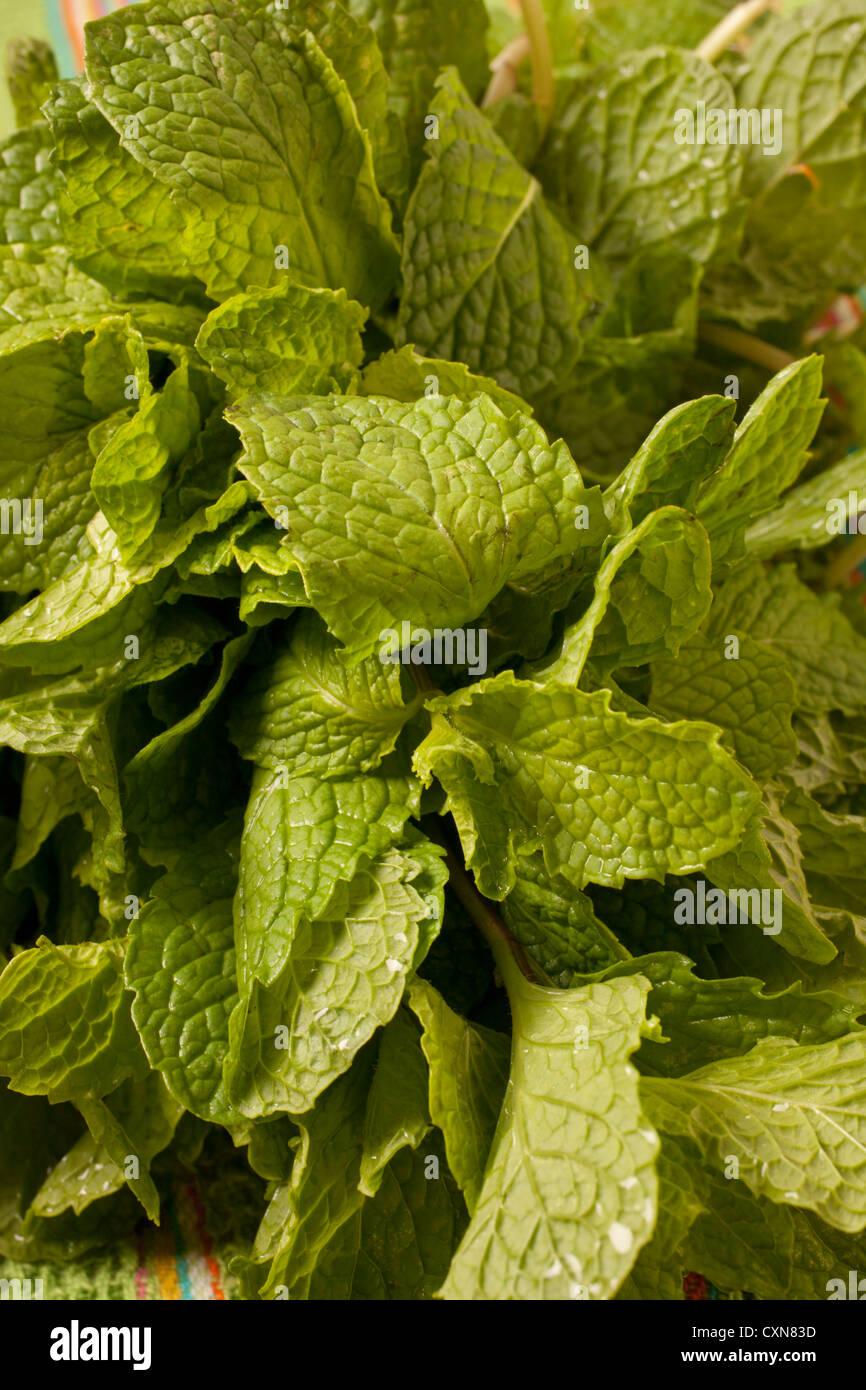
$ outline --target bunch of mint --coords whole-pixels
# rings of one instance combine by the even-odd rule
[[[0,831],[0,1255],[12,1260],[76,1259],[158,1214],[173,1174],[223,1164],[250,1202],[251,1242],[234,1264],[241,1297],[308,1299],[681,1299],[684,1270],[760,1298],[824,1299],[866,1255],[866,615],[847,579],[865,550],[866,330],[831,331],[866,276],[866,28],[860,0],[769,8],[742,32],[721,0],[667,3],[441,0],[148,0],[87,25],[85,76],[60,82],[43,44],[15,44],[8,74],[22,126],[0,145],[0,736],[3,773]]]

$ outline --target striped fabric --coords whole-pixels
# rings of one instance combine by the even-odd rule
[[[38,1281],[39,1297],[53,1301],[76,1299],[120,1301],[220,1301],[237,1297],[237,1284],[227,1268],[232,1257],[248,1248],[249,1235],[240,1236],[221,1210],[221,1201],[215,1192],[205,1193],[194,1179],[176,1179],[164,1197],[160,1227],[143,1222],[136,1233],[106,1249],[68,1263],[40,1262],[26,1264],[0,1258],[0,1278]]]
[[[85,23],[104,16],[124,6],[127,0],[43,0],[49,40],[54,49],[61,75],[65,77],[73,76],[83,70],[84,62],[83,27]]]

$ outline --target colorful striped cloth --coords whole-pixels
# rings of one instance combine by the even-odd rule
[[[54,50],[61,76],[73,76],[84,69],[84,49],[83,28],[85,23],[104,16],[124,6],[127,0],[42,0],[47,28],[47,37]]]
[[[227,1266],[236,1254],[248,1251],[249,1233],[238,1231],[236,1217],[212,1183],[206,1192],[198,1182],[190,1178],[174,1179],[163,1201],[161,1226],[157,1227],[145,1222],[127,1239],[67,1263],[47,1262],[24,1263],[0,1259],[0,1278],[28,1280],[36,1294],[49,1302],[76,1299],[119,1301],[219,1301],[237,1298],[237,1285]]]

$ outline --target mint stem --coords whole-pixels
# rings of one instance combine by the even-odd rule
[[[729,46],[743,34],[760,15],[770,10],[778,10],[778,0],[745,0],[725,15],[695,50],[697,56],[711,63],[721,56]]]
[[[480,106],[485,109],[514,92],[517,86],[519,68],[532,51],[527,33],[521,33],[508,43],[490,63],[492,76]]]
[[[852,573],[866,558],[866,535],[862,535],[844,547],[829,565],[825,575],[825,587],[829,589],[844,583]]]
[[[730,351],[745,359],[774,372],[780,371],[797,360],[795,356],[788,352],[740,330],[725,325],[714,323],[702,323],[699,328],[699,335],[705,342]]]
[[[533,98],[541,113],[543,134],[546,130],[552,113],[554,98],[553,55],[542,0],[519,0],[531,53],[533,73]]]
[[[530,962],[523,948],[510,933],[491,903],[480,894],[461,860],[440,825],[425,819],[424,832],[445,850],[450,886],[466,911],[489,945],[502,975],[506,982],[515,964],[526,979],[532,983],[539,984],[539,973]]]

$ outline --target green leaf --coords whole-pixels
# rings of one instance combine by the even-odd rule
[[[365,1113],[376,1048],[365,1049],[350,1070],[326,1090],[313,1110],[299,1122],[301,1137],[289,1180],[277,1187],[271,1196],[250,1255],[241,1271],[244,1297],[256,1292],[261,1298],[289,1296],[294,1285],[312,1274],[322,1251],[365,1200],[358,1186],[363,1145]]]
[[[638,974],[651,982],[648,1011],[658,1018],[665,1039],[645,1037],[638,1057],[642,1068],[670,1077],[720,1059],[744,1054],[765,1037],[785,1037],[807,1046],[839,1038],[857,1030],[856,1006],[803,993],[799,983],[777,993],[764,991],[761,980],[745,977],[710,980],[695,975],[693,961],[675,952],[659,952],[616,965],[604,975],[607,980]]]
[[[48,247],[39,260],[0,256],[0,354],[5,354],[26,346],[77,331],[82,332],[94,328],[104,317],[117,311],[117,307],[103,287],[70,265],[64,250],[59,247]]]
[[[121,554],[128,563],[135,559],[159,521],[162,497],[169,480],[169,470],[179,463],[191,445],[201,426],[199,406],[190,387],[188,370],[184,365],[171,375],[162,391],[145,400],[134,417],[116,432],[96,459],[91,480],[92,490],[104,514],[115,532]]]
[[[743,189],[751,200],[746,226],[745,266],[783,302],[816,304],[842,287],[860,285],[866,272],[863,244],[866,227],[866,202],[860,174],[866,149],[866,33],[861,6],[854,0],[831,0],[820,7],[797,11],[765,26],[750,49],[747,68],[737,86],[736,107],[777,112],[778,148],[746,145]]]
[[[439,78],[432,113],[438,121],[438,136],[428,142],[428,157],[407,210],[403,251],[403,289],[397,323],[397,346],[412,342],[430,356],[462,360],[472,371],[494,376],[505,388],[532,399],[551,386],[574,365],[580,350],[580,320],[586,315],[593,292],[588,271],[575,268],[575,241],[547,207],[539,183],[518,164],[483,115],[473,106],[455,71],[449,70]]]
[[[246,449],[239,465],[268,512],[288,528],[287,546],[299,566],[310,598],[332,631],[356,659],[399,638],[402,622],[452,629],[475,618],[508,580],[517,580],[551,560],[580,550],[585,534],[575,525],[588,496],[564,444],[550,446],[540,428],[526,417],[509,419],[484,395],[469,403],[448,396],[401,404],[378,398],[334,398],[293,402],[251,397],[227,413],[241,434]]]
[[[483,0],[348,0],[348,7],[357,17],[370,25],[377,40],[390,78],[389,104],[405,128],[410,152],[418,151],[424,134],[424,118],[430,113],[435,81],[442,68],[456,64],[461,77],[473,96],[480,95],[488,78],[485,37],[488,21]]]
[[[797,691],[788,669],[766,647],[741,635],[736,659],[729,659],[726,641],[695,636],[681,647],[677,657],[653,663],[651,708],[666,718],[705,720],[720,727],[736,756],[759,781],[766,781],[794,760],[797,746],[791,723],[797,703]]]
[[[858,450],[804,484],[790,490],[783,498],[779,506],[750,525],[746,533],[746,550],[752,558],[764,559],[790,549],[812,549],[828,544],[839,534],[840,510],[844,516],[842,527],[847,523],[849,494],[862,480],[866,463],[866,451]]]
[[[403,1150],[390,1162],[374,1200],[367,1200],[324,1249],[311,1276],[292,1295],[313,1300],[431,1300],[443,1281],[465,1225],[465,1208],[447,1169],[432,1178],[429,1169],[431,1158],[441,1163],[435,1141],[432,1155]]]
[[[243,1114],[256,1118],[284,1110],[299,1115],[311,1109],[322,1092],[349,1068],[355,1055],[381,1025],[391,1020],[400,1003],[408,975],[417,963],[422,933],[436,932],[441,918],[441,896],[445,870],[439,865],[437,904],[414,886],[429,865],[421,855],[391,849],[359,867],[351,883],[341,883],[318,921],[301,918],[284,960],[281,976],[271,987],[255,981],[248,997],[242,997],[230,1023],[230,1052],[226,1072],[231,1100]]]
[[[290,959],[301,922],[315,923],[327,913],[341,885],[350,884],[359,868],[388,850],[400,839],[407,819],[418,812],[420,789],[412,777],[384,770],[381,775],[356,776],[337,781],[321,781],[315,777],[300,777],[284,770],[256,769],[250,794],[240,855],[240,873],[235,911],[238,952],[238,976],[244,993],[255,979],[268,986],[275,983]]]
[[[811,1210],[842,1231],[857,1232],[866,1224],[866,1191],[861,1154],[866,1136],[866,1115],[863,1080],[866,1037],[859,1033],[814,1046],[798,1046],[790,1040],[764,1039],[744,1057],[715,1062],[679,1079],[646,1078],[641,1091],[654,1122],[664,1131],[693,1138],[709,1161],[722,1168],[728,1156],[737,1158],[741,1178],[755,1196]]]
[[[61,240],[57,212],[57,179],[51,163],[52,142],[49,128],[42,123],[19,131],[0,142],[0,245],[36,249],[55,245]]]
[[[832,596],[819,597],[799,579],[794,565],[779,565],[770,571],[757,564],[743,566],[716,592],[708,634],[714,638],[732,632],[745,632],[778,663],[784,662],[794,679],[800,708],[812,713],[836,709],[850,715],[859,713],[866,703],[866,639],[859,635],[839,610]]]
[[[515,976],[509,986],[514,1025],[512,1073],[477,1207],[440,1294],[447,1299],[548,1300],[609,1298],[621,1284],[655,1226],[657,1185],[653,1164],[659,1140],[641,1113],[636,1074],[628,1059],[637,1046],[644,1019],[646,985],[633,979],[568,991],[547,991]]]
[[[763,928],[769,925],[764,916],[764,902],[773,903],[772,924],[768,933],[784,949],[808,961],[825,963],[833,959],[836,950],[817,918],[807,890],[797,829],[783,814],[774,788],[770,786],[764,790],[764,805],[751,823],[736,849],[713,859],[706,866],[707,879],[727,893],[757,890],[761,895],[761,911],[757,912],[750,902],[743,919]],[[765,893],[773,895],[778,890],[782,898],[764,897]],[[782,907],[779,921],[775,910],[778,904]]]
[[[22,1235],[22,1225],[31,1201],[41,1184],[65,1153],[78,1139],[83,1127],[80,1116],[70,1104],[51,1105],[41,1097],[25,1097],[11,1090],[5,1082],[0,1082],[0,1251],[3,1258],[20,1258],[26,1251]]]
[[[172,865],[186,849],[188,842],[199,837],[224,819],[226,797],[232,786],[232,751],[226,742],[217,767],[212,760],[215,738],[222,734],[215,713],[225,691],[249,651],[253,634],[247,633],[224,644],[217,678],[192,711],[147,742],[123,768],[124,800],[127,830],[137,836],[142,853],[151,861]]]
[[[19,128],[28,127],[40,120],[40,108],[58,77],[56,61],[51,47],[42,39],[18,37],[9,40],[6,47],[5,62],[6,81],[15,111],[16,123]]]
[[[616,506],[615,520],[626,530],[644,520],[650,512],[668,506],[678,506],[690,510],[694,505],[703,481],[721,465],[733,439],[733,418],[737,402],[720,396],[707,396],[685,403],[668,412],[652,431],[618,479],[609,486],[606,495]]]
[[[863,901],[863,881],[866,876],[866,818],[856,815],[840,815],[829,812],[799,788],[790,790],[783,803],[783,810],[796,829],[809,891],[815,902],[831,907],[839,907],[860,914]]]
[[[83,382],[85,393],[101,416],[107,416],[132,409],[132,402],[150,395],[149,358],[142,335],[132,324],[131,315],[106,318],[98,325],[92,338],[85,344],[84,353]]]
[[[164,189],[121,143],[115,130],[86,96],[83,77],[62,81],[54,88],[46,109],[54,142],[54,164],[59,173],[59,213],[64,243],[74,264],[117,294],[147,294],[172,299],[196,295],[196,288],[184,249],[184,218],[179,208],[166,196]]]
[[[629,1275],[616,1296],[621,1301],[650,1300],[683,1301],[683,1271],[680,1247],[702,1211],[702,1203],[697,1190],[693,1173],[676,1142],[664,1135],[656,1164],[658,1180],[658,1220],[651,1239],[641,1250]],[[704,1266],[698,1261],[694,1267],[704,1270]]]
[[[577,684],[590,653],[601,671],[607,673],[619,666],[640,665],[666,652],[675,653],[703,622],[711,604],[710,575],[710,546],[705,532],[696,519],[678,507],[667,507],[651,513],[611,548],[594,578],[594,595],[577,621],[568,622],[576,604],[566,613],[567,624],[558,651],[532,670],[542,680]]]
[[[152,1221],[159,1221],[159,1195],[149,1171],[149,1164],[172,1140],[182,1109],[168,1094],[161,1077],[151,1072],[142,1082],[127,1081],[105,1101],[81,1100],[79,1107],[88,1124],[88,1132],[80,1138],[51,1171],[32,1201],[30,1211],[34,1216],[55,1217],[70,1209],[78,1216],[92,1203],[121,1188],[126,1181]]]
[[[520,856],[515,885],[502,904],[502,916],[510,931],[552,982],[564,989],[577,982],[574,977],[593,973],[628,957],[628,951],[595,913],[591,899],[561,879],[554,879],[546,873],[542,854]]]
[[[392,1158],[404,1148],[417,1149],[430,1130],[427,1096],[428,1088],[428,1067],[421,1047],[418,1025],[407,1010],[401,1007],[381,1032],[375,1070],[370,1088],[365,1116],[363,1149],[359,1177],[359,1189],[370,1198],[379,1191]]]
[[[371,28],[350,13],[351,3],[344,5],[337,0],[291,0],[290,6],[270,6],[271,10],[290,9],[290,23],[299,29],[311,31],[347,87],[357,110],[359,122],[370,141],[379,186],[391,197],[400,199],[405,191],[407,154],[405,136],[388,102],[392,92],[382,53]],[[262,0],[253,0],[253,7],[263,7]]]
[[[362,306],[347,298],[345,290],[311,289],[287,280],[271,289],[252,291],[229,299],[209,314],[196,340],[197,350],[235,397],[251,391],[288,395],[322,395],[345,390],[353,384],[364,353],[360,335],[368,315]]]
[[[531,414],[531,408],[521,398],[506,390],[491,378],[474,374],[463,363],[422,356],[410,344],[398,350],[387,352],[364,367],[361,376],[362,393],[371,396],[383,396],[397,401],[412,402],[423,396],[456,396],[464,401],[483,394],[489,396],[506,417]]]
[[[130,1015],[130,997],[123,985],[123,946],[122,942],[88,943],[60,948],[41,937],[38,946],[15,956],[0,976],[0,1072],[9,1078],[12,1089],[27,1095],[45,1095],[53,1102],[106,1095],[127,1077],[142,1078],[147,1067]]]
[[[704,264],[720,244],[741,179],[742,150],[735,145],[682,144],[676,137],[681,111],[695,112],[697,100],[726,111],[737,105],[728,81],[700,58],[673,48],[647,48],[622,56],[618,63],[599,68],[567,90],[558,105],[538,172],[548,195],[562,206],[573,226],[580,228],[582,240],[612,262],[628,260],[636,250],[659,245],[686,253]]]
[[[12,870],[21,868],[30,862],[56,826],[67,816],[82,811],[87,802],[87,789],[75,761],[70,758],[25,755],[23,776],[21,786],[21,799],[16,833],[15,854],[11,866]]]
[[[466,1021],[452,1011],[431,984],[418,978],[409,988],[409,1003],[423,1025],[422,1046],[429,1068],[429,1105],[431,1118],[443,1133],[449,1167],[464,1196],[470,1214],[474,1212],[480,1195],[487,1161],[509,1075],[510,1041],[505,1035]]]
[[[218,831],[186,853],[177,866],[157,881],[150,897],[132,923],[125,972],[127,986],[135,995],[131,1011],[150,1065],[161,1074],[170,1093],[183,1107],[203,1119],[225,1124],[238,1123],[240,1115],[228,1102],[221,1071],[228,1049],[228,1020],[237,1000],[232,910],[237,874],[236,830]]]
[[[688,49],[696,48],[727,12],[727,0],[658,0],[651,9],[637,8],[628,0],[594,0],[590,14],[578,17],[585,21],[587,49],[593,61],[607,61],[628,50],[658,43]]]
[[[26,594],[48,585],[66,570],[97,508],[89,487],[93,460],[88,437],[100,414],[86,395],[82,378],[86,349],[79,334],[59,342],[39,343],[0,357],[0,488],[7,501],[0,555],[0,588]]]
[[[372,658],[349,668],[341,661],[339,647],[316,614],[301,615],[286,643],[277,649],[276,659],[253,674],[233,706],[230,728],[242,756],[273,770],[290,769],[293,776],[332,779],[360,772],[369,773],[392,751],[403,725],[418,709],[418,700],[404,704],[398,667]]]
[[[123,655],[125,634],[140,636],[152,619],[155,601],[166,581],[162,579],[151,588],[151,582],[178,557],[196,534],[213,529],[244,506],[247,499],[246,483],[236,482],[212,504],[201,508],[177,528],[172,522],[158,525],[146,550],[130,565],[123,563],[116,535],[100,512],[91,521],[77,551],[75,564],[68,567],[59,579],[0,624],[0,658],[5,665],[26,665],[42,671],[71,671],[86,660],[89,666],[112,665]]]
[[[552,434],[562,433],[587,479],[614,480],[655,426],[660,414],[674,406],[684,392],[685,371],[695,352],[700,268],[689,255],[664,245],[654,245],[633,255],[614,285],[607,305],[592,323],[584,341],[582,353],[570,374],[560,379],[539,405],[540,417]]]
[[[780,371],[756,400],[738,428],[731,449],[719,471],[704,485],[695,510],[711,536],[715,566],[742,554],[745,531],[758,516],[771,509],[781,492],[797,479],[808,458],[807,451],[823,414],[824,403],[820,398],[822,375],[822,358],[812,355]]]
[[[445,788],[467,858],[483,894],[500,900],[515,886],[516,856],[542,849],[547,872],[562,875],[577,889],[590,882],[619,887],[626,878],[662,878],[665,873],[689,873],[726,846],[735,846],[758,799],[751,781],[718,745],[718,734],[709,725],[636,720],[610,709],[610,692],[587,693],[551,683],[544,687],[516,680],[511,671],[428,704],[435,726],[415,754],[415,768],[426,781],[435,775]]]
[[[288,26],[277,11],[239,11],[226,0],[173,0],[122,11],[87,27],[86,70],[92,100],[118,133],[123,146],[162,183],[186,221],[182,243],[193,271],[205,280],[208,294],[218,300],[245,288],[274,285],[280,276],[280,247],[288,249],[293,274],[308,286],[345,287],[351,296],[378,308],[396,277],[396,252],[389,209],[376,188],[369,140],[361,130],[350,92],[311,33]],[[191,115],[207,124],[211,137],[199,142],[189,126]]]

